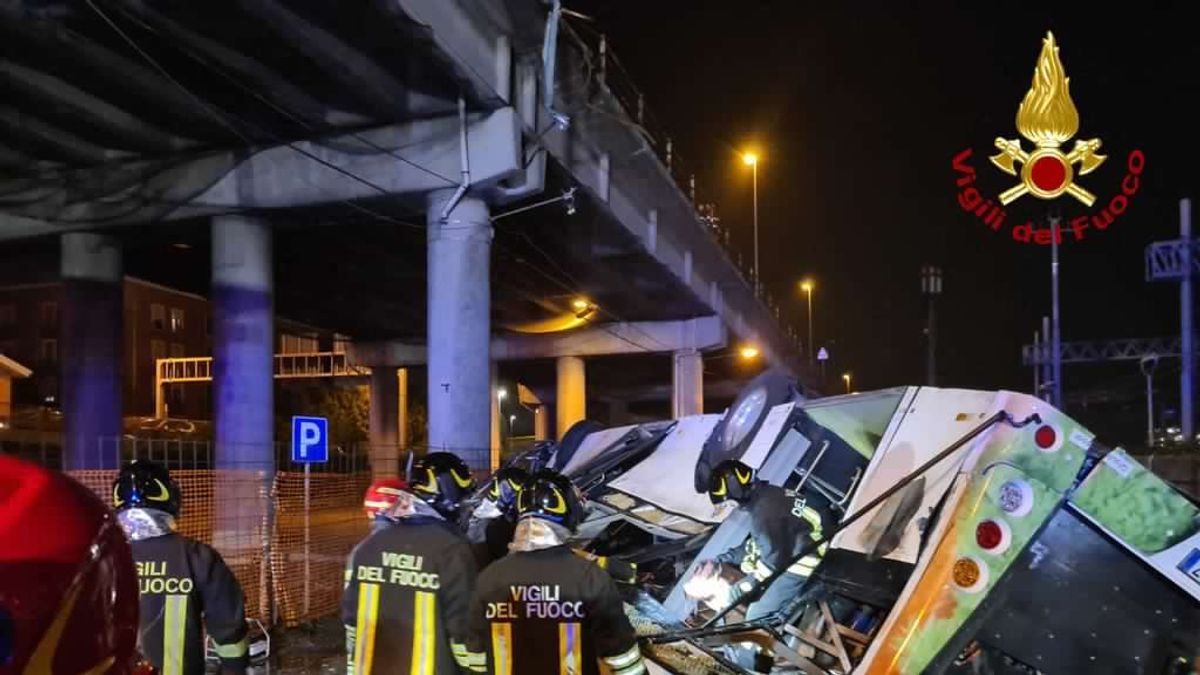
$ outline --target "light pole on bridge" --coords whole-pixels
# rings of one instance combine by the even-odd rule
[[[758,207],[757,190],[757,169],[759,161],[758,153],[752,151],[748,151],[742,154],[742,161],[752,168],[753,232],[753,272],[754,290],[756,297],[759,293],[761,288],[761,281],[759,263]]]

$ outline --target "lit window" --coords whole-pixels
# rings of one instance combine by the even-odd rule
[[[56,339],[42,339],[40,343],[39,352],[40,360],[44,363],[56,363],[58,359],[58,343]]]
[[[151,324],[154,329],[163,330],[166,328],[166,309],[164,305],[155,303],[150,305],[151,320]]]
[[[170,308],[170,328],[171,332],[182,332],[184,329],[184,310],[180,308]]]

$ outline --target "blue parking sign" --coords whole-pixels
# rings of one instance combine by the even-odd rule
[[[302,416],[293,416],[292,421],[292,433],[291,456],[292,461],[296,463],[323,463],[328,461],[328,423],[327,418]]]

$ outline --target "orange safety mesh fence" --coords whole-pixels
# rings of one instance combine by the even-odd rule
[[[184,496],[176,529],[181,534],[211,545],[219,552],[238,580],[245,595],[247,617],[256,618],[269,625],[271,621],[271,599],[269,569],[264,563],[268,524],[269,502],[263,473],[257,471],[180,469],[170,472]],[[113,470],[77,470],[66,473],[93,491],[107,504],[112,504],[112,484],[117,472]]]
[[[312,473],[310,477],[308,543],[305,545],[305,515],[304,474],[300,472],[277,472],[272,492],[275,514],[271,543],[271,572],[275,582],[274,595],[278,618],[284,625],[291,626],[319,617],[336,615],[342,595],[345,561],[353,547],[367,535],[369,524],[362,510],[363,495],[371,480],[371,473]]]

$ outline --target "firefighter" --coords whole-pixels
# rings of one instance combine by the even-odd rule
[[[375,530],[352,550],[346,569],[346,583],[341,612],[346,631],[347,665],[348,675],[368,675],[373,672],[419,675],[482,671],[484,654],[466,651],[467,614],[477,569],[469,544],[456,527],[458,505],[474,485],[467,464],[451,453],[435,452],[415,462],[407,489],[399,492],[394,505],[383,515],[392,525]]]
[[[502,468],[493,475],[484,498],[471,514],[467,528],[467,536],[475,551],[480,568],[486,567],[491,562],[507,554],[509,544],[512,540],[516,525],[516,506],[517,496],[529,479],[529,473],[520,467],[510,466]]]
[[[121,675],[135,672],[138,619],[137,578],[128,542],[102,500],[86,488],[64,475],[0,454],[0,673],[106,673]]]
[[[566,672],[582,675],[596,675],[602,671],[614,675],[639,675],[646,672],[635,634],[623,610],[622,602],[612,578],[595,564],[577,555],[565,543],[582,519],[584,509],[581,497],[567,478],[554,472],[539,472],[518,495],[518,523],[510,553],[485,569],[480,575],[472,611],[472,647],[487,651],[490,671],[496,675],[555,675]]]
[[[518,467],[506,467],[499,470],[493,477],[489,485],[487,496],[473,512],[468,527],[468,539],[472,542],[481,569],[497,559],[507,554],[509,545],[512,541],[516,525],[516,501],[519,493],[530,479],[529,473]],[[637,564],[613,557],[600,555],[576,548],[575,553],[601,567],[626,590],[637,581]]]
[[[391,522],[383,515],[394,506],[402,491],[406,490],[407,484],[399,478],[382,478],[372,482],[365,493],[363,504],[364,512],[370,523],[372,530],[387,526]]]
[[[143,654],[162,675],[200,675],[205,672],[205,633],[215,641],[223,673],[245,673],[248,663],[248,645],[243,592],[238,582],[219,554],[211,547],[178,534],[175,529],[182,498],[180,489],[165,468],[155,463],[137,460],[122,468],[113,484],[112,493],[118,521],[129,539],[138,574],[140,597],[140,643]]]
[[[755,592],[759,597],[751,599],[744,618],[748,621],[786,612],[819,562],[821,556],[816,552],[807,555],[795,563],[790,562],[809,544],[822,538],[822,522],[820,513],[805,501],[780,487],[756,480],[754,469],[739,460],[725,460],[715,467],[710,476],[708,494],[714,505],[733,500],[749,517],[749,533],[742,543],[722,553],[713,560],[700,562],[692,580],[701,580],[719,575],[726,566],[737,566],[744,575],[730,588],[728,597],[722,598],[723,602],[731,602],[748,592]],[[749,668],[755,661],[753,650],[741,650],[736,653],[736,662]],[[787,570],[764,589],[759,584],[785,565]]]

